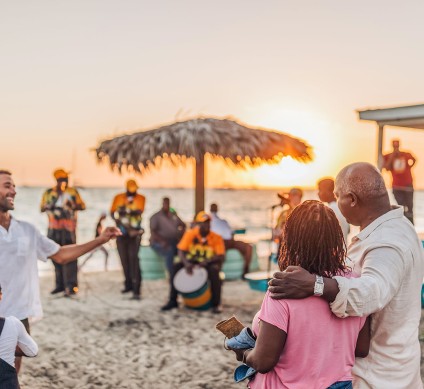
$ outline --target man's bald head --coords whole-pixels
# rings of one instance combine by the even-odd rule
[[[344,193],[353,192],[361,199],[365,199],[368,201],[372,201],[383,197],[388,196],[387,190],[382,176],[376,167],[370,163],[362,162],[357,162],[347,166],[340,171],[336,178],[336,186],[338,191]]]
[[[336,178],[335,185],[335,194],[337,198],[338,206],[343,215],[350,224],[360,226],[362,229],[374,220],[391,209],[388,193],[381,175],[375,166],[368,163],[358,162],[349,165],[342,169]]]

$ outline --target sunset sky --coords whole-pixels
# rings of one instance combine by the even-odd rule
[[[356,161],[376,162],[377,129],[372,122],[359,122],[356,109],[424,103],[424,50],[423,1],[400,2],[387,0],[260,1],[240,0],[212,1],[74,0],[28,0],[19,2],[0,0],[0,39],[1,59],[0,126],[2,136],[0,166],[13,171],[15,180],[20,185],[53,185],[52,171],[59,166],[73,171],[73,180],[84,186],[120,186],[125,179],[103,165],[97,165],[92,150],[102,139],[200,115],[218,117],[231,116],[251,125],[280,130],[305,140],[314,147],[315,161],[305,165],[286,159],[278,166],[242,171],[230,170],[221,162],[208,162],[207,186],[273,187],[280,186],[313,186],[321,176],[333,176],[346,164]],[[384,151],[389,152],[392,137],[401,138],[401,148],[410,151],[419,159],[414,170],[416,187],[424,188],[424,131],[387,128]],[[165,169],[137,178],[142,187],[191,186],[193,181],[191,168]]]

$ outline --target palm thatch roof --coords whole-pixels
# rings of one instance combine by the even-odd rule
[[[308,162],[312,160],[312,149],[307,143],[283,133],[257,128],[251,128],[229,119],[204,118],[199,118],[160,127],[161,128],[121,136],[101,142],[96,151],[99,162],[108,159],[112,167],[121,171],[123,167],[131,167],[139,173],[151,167],[160,165],[161,159],[169,159],[175,166],[183,163],[189,158],[193,158],[199,164],[207,153],[214,158],[224,158],[228,164],[239,167],[256,166],[263,164],[277,164],[284,156],[289,156],[301,162]]]

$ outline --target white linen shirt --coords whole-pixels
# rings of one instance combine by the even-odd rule
[[[214,232],[219,235],[225,240],[231,240],[233,237],[233,233],[231,228],[229,224],[225,219],[221,219],[216,213],[211,213],[211,224],[210,228],[212,232]]]
[[[28,318],[34,319],[42,317],[42,309],[40,297],[37,258],[46,262],[48,257],[58,252],[60,248],[58,244],[44,236],[33,225],[12,218],[8,232],[4,227],[0,226],[0,284],[2,288],[3,298],[0,304],[0,316],[5,317],[10,316],[14,316],[21,320]]]
[[[350,224],[348,223],[338,207],[337,202],[333,201],[328,203],[328,207],[332,209],[334,212],[339,222],[339,224],[342,230],[346,244],[347,244],[347,238],[350,231]]]
[[[33,357],[37,355],[38,351],[38,346],[32,338],[27,332],[21,321],[12,316],[5,318],[5,322],[0,338],[0,358],[15,368],[15,354],[16,346],[18,345],[23,353],[28,357]]]
[[[374,221],[353,238],[348,250],[348,256],[354,263],[353,271],[361,278],[347,278],[336,276],[340,292],[331,306],[333,313],[340,317],[353,316],[362,316],[371,314],[371,339],[369,355],[365,358],[357,358],[353,369],[355,389],[375,388],[380,389],[415,389],[422,388],[420,373],[420,346],[418,336],[418,331],[421,313],[421,289],[424,273],[424,258],[422,245],[413,226],[403,215],[403,208],[396,207]]]

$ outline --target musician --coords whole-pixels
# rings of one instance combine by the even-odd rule
[[[204,267],[207,271],[212,293],[212,313],[222,313],[220,305],[222,283],[219,274],[224,260],[225,252],[225,247],[224,242],[221,236],[211,231],[210,228],[211,216],[203,211],[200,211],[195,218],[195,227],[185,232],[177,247],[180,262],[174,264],[172,274],[172,280],[180,269],[185,268],[188,274],[192,274],[194,266]],[[178,298],[178,292],[175,288],[172,281],[169,301],[160,310],[167,311],[178,307],[177,296]]]

